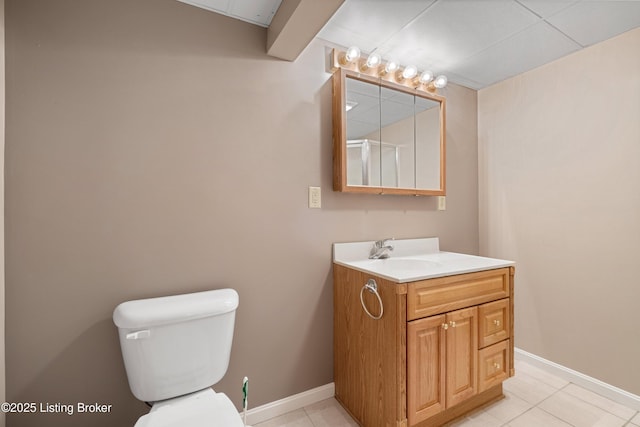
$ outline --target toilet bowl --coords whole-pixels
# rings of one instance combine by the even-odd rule
[[[226,373],[229,361],[234,328],[235,314],[238,304],[238,293],[231,289],[222,289],[188,294],[129,301],[117,306],[113,314],[113,320],[118,329],[124,363],[130,388],[135,397],[146,402],[153,402],[151,410],[136,422],[135,427],[240,427],[244,425],[238,411],[228,397],[211,389]]]
[[[150,412],[139,419],[134,427],[241,427],[245,426],[233,404],[224,393],[215,393],[211,388],[188,395],[155,403]]]

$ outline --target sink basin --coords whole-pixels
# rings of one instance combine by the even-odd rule
[[[399,283],[404,283],[414,281],[447,276],[504,267],[514,265],[512,261],[503,260],[450,252],[443,252],[439,250],[439,240],[435,238],[425,238],[421,239],[405,239],[393,241],[394,250],[390,254],[390,258],[382,259],[368,259],[370,250],[374,242],[334,243],[334,262],[338,264]]]
[[[441,267],[441,263],[421,259],[411,258],[392,258],[369,260],[368,264],[372,267],[383,269],[416,272],[423,272],[426,270]]]

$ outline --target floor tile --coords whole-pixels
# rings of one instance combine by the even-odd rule
[[[514,419],[534,406],[517,396],[505,390],[505,398],[485,408],[485,412],[501,421],[502,423],[506,423]]]
[[[572,427],[571,425],[536,407],[535,407],[511,421],[508,425],[510,427],[538,427],[542,426],[547,427]]]
[[[315,427],[307,415],[304,409],[298,409],[300,410],[293,411],[283,415],[255,425],[252,427]]]
[[[531,404],[536,405],[559,390],[540,380],[533,377],[523,372],[519,372],[516,376],[510,378],[503,383],[503,389],[517,396]]]
[[[640,413],[546,372],[523,361],[516,361],[516,376],[511,378],[504,383],[505,398],[482,409],[477,410],[450,424],[446,427],[623,427],[640,427]],[[254,427],[357,427],[357,424],[334,398],[330,398],[270,420],[254,425]]]
[[[482,410],[474,412],[465,418],[452,423],[447,425],[447,427],[501,427],[504,423],[497,418],[489,414],[485,411]]]
[[[303,408],[315,427],[357,427],[358,425],[334,398],[330,398]]]
[[[630,420],[634,416],[636,411],[595,393],[574,384],[571,384],[562,390],[563,391],[586,402],[626,420]]]
[[[557,389],[560,389],[564,387],[569,384],[569,381],[554,375],[548,372],[530,364],[526,362],[522,361],[516,360],[515,365],[516,373],[516,377],[518,377],[520,373],[523,373],[538,380],[543,382],[548,385]]]
[[[575,397],[570,394],[563,391],[560,391],[538,405],[539,408],[572,425],[582,427],[622,427],[627,421],[597,407]]]

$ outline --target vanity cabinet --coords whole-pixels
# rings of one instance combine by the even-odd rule
[[[398,283],[334,263],[334,377],[336,398],[363,427],[415,427],[440,426],[480,406],[502,398],[502,381],[513,375],[513,285],[514,267],[509,267],[403,283]],[[371,279],[375,280],[380,300],[362,287]],[[383,316],[376,321],[361,308],[363,303],[374,316],[380,313],[380,301],[384,308]]]

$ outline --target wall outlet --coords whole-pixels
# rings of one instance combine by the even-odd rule
[[[446,210],[446,197],[444,196],[438,196],[438,204],[437,208],[439,211],[443,211]]]
[[[311,187],[310,185],[308,194],[309,200],[309,208],[321,208],[321,187]]]

